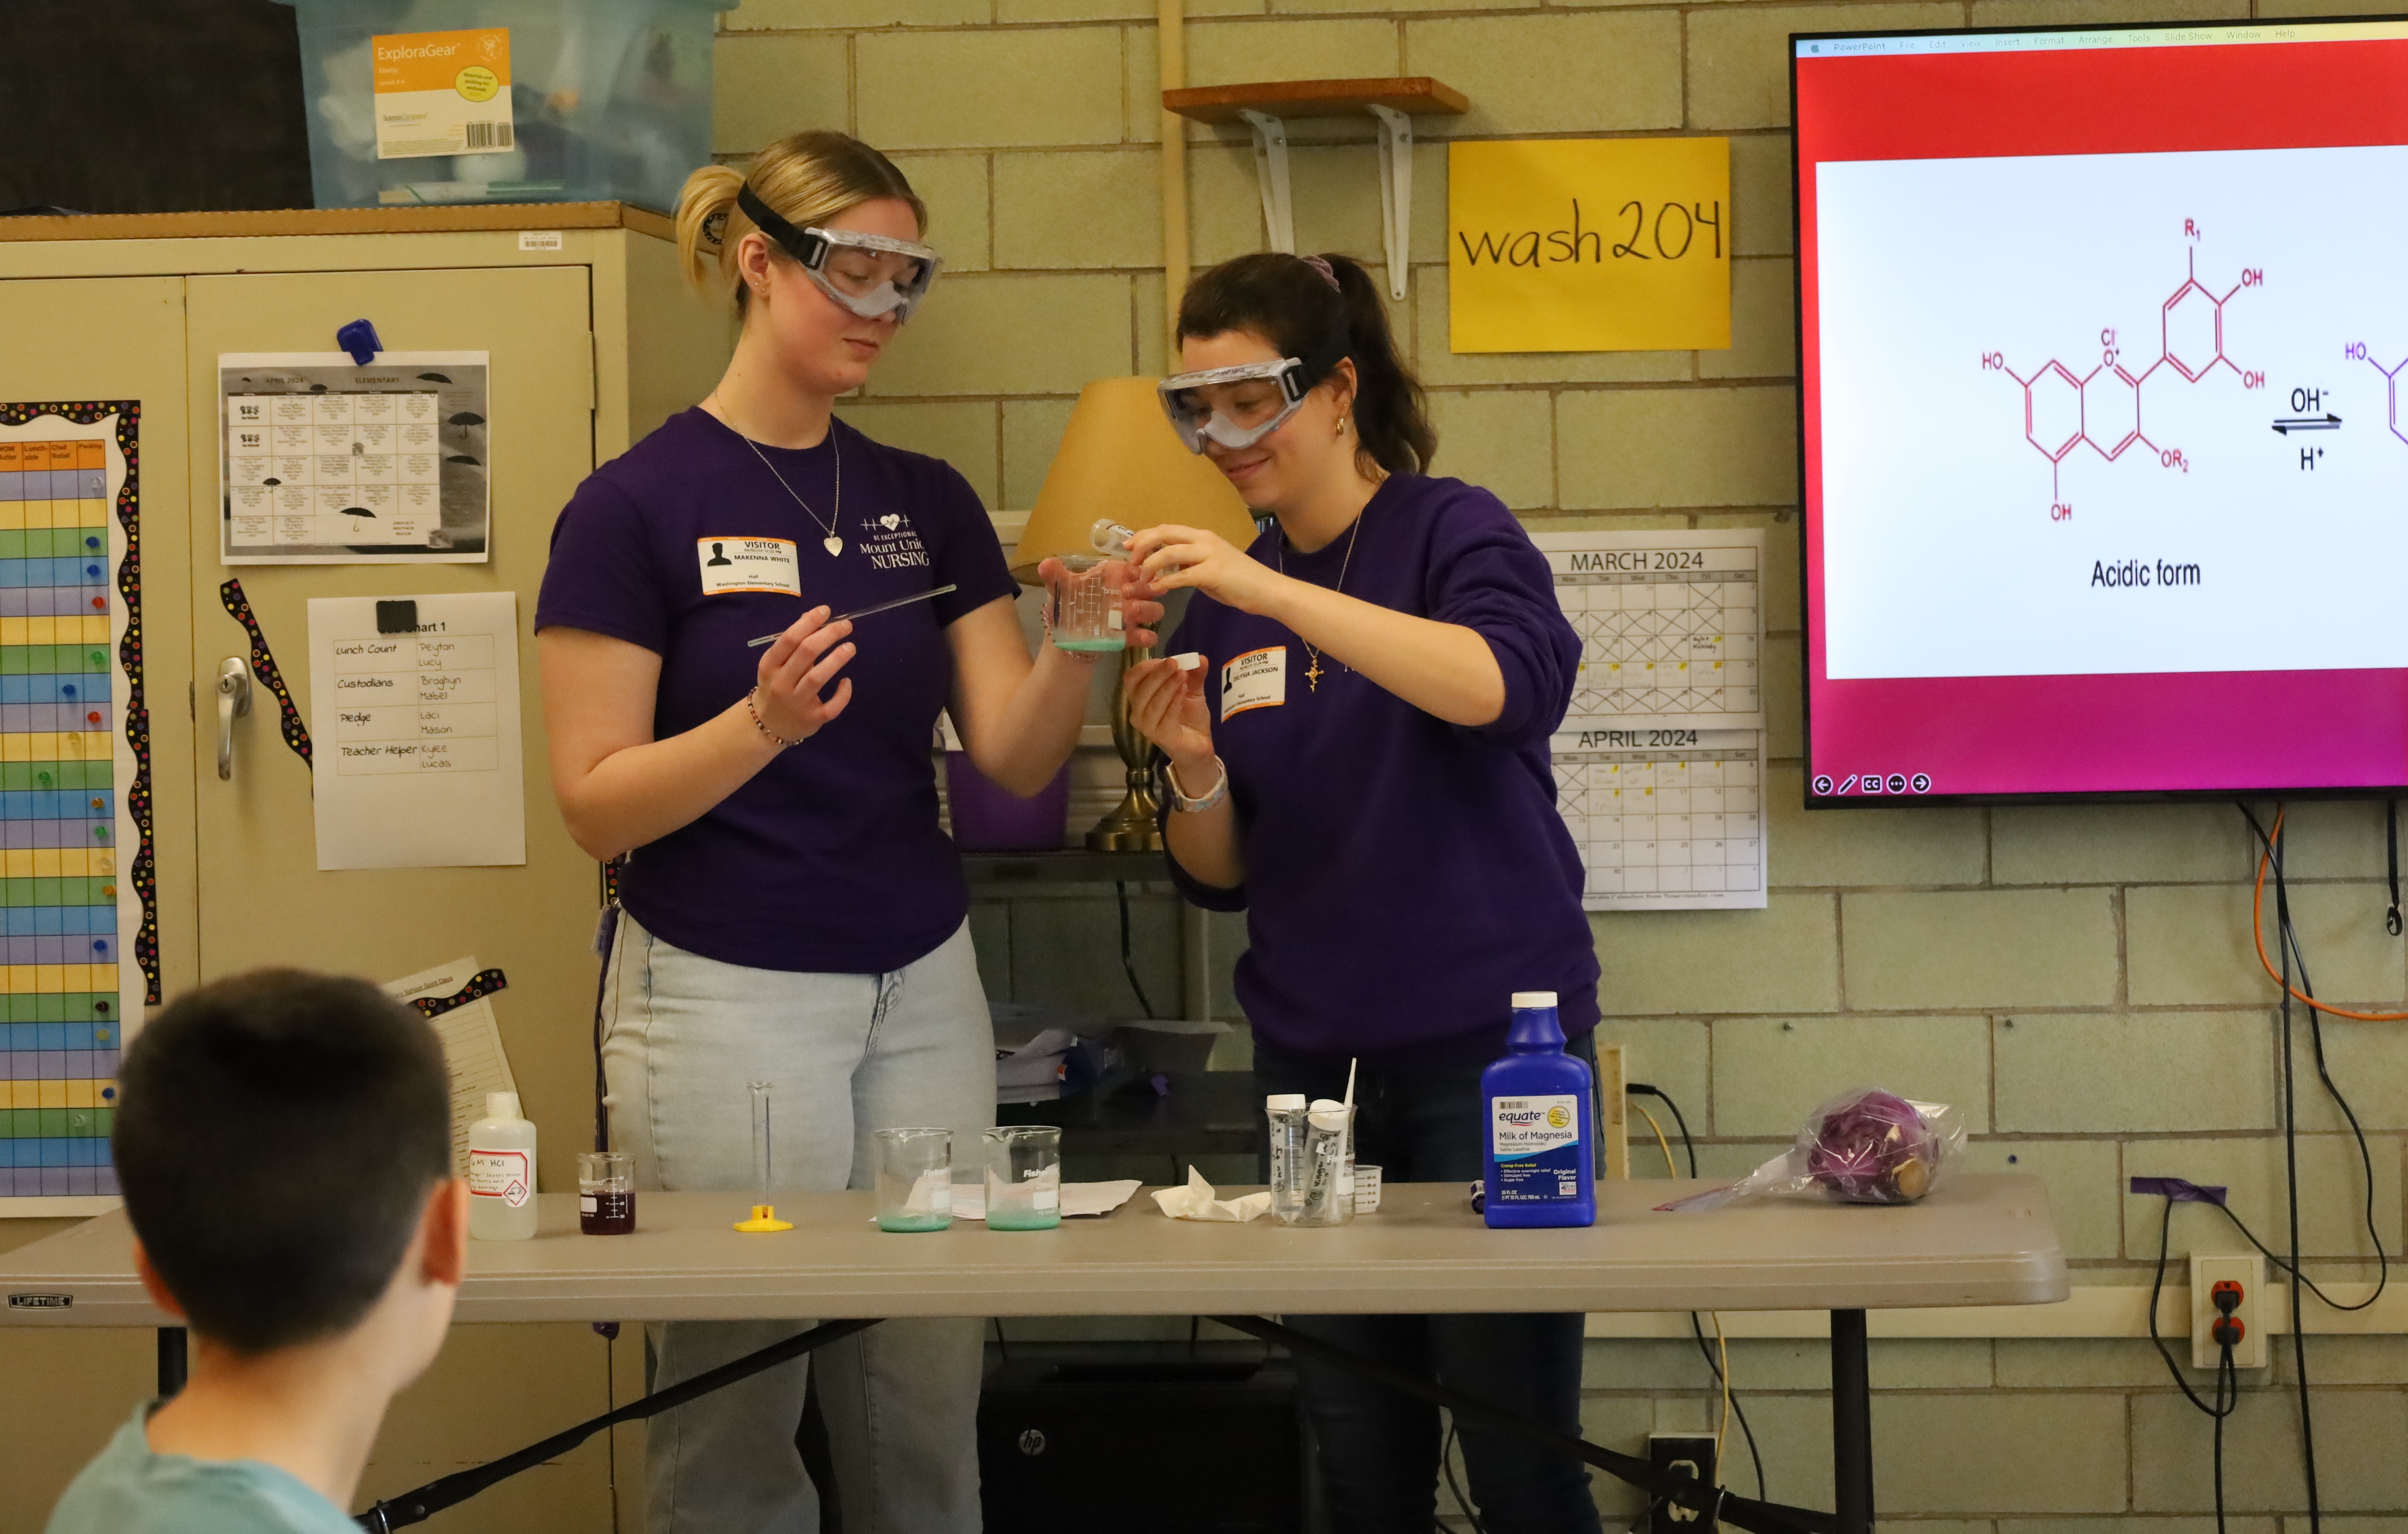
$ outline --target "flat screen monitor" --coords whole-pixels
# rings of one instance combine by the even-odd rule
[[[2023,30],[1799,35],[1792,42],[1809,804],[2381,793],[2408,783],[2408,18]]]

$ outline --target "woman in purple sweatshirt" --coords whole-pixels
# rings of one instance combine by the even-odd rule
[[[1157,659],[1130,671],[1131,717],[1160,750],[1170,868],[1186,897],[1208,910],[1247,910],[1250,944],[1236,971],[1263,1091],[1336,1097],[1357,1059],[1357,1156],[1397,1182],[1467,1182],[1483,1173],[1482,1066],[1502,1054],[1513,991],[1555,990],[1574,1050],[1591,1054],[1598,971],[1576,850],[1556,810],[1548,744],[1570,697],[1581,645],[1555,598],[1548,564],[1494,494],[1424,472],[1436,445],[1418,386],[1398,353],[1373,279],[1351,258],[1266,253],[1237,258],[1195,279],[1179,311],[1183,373],[1162,385],[1174,423],[1275,526],[1240,551],[1210,533],[1170,524],[1144,530],[1131,546],[1158,587],[1197,592],[1168,651],[1202,652],[1198,670]],[[1582,1328],[1578,1314],[1291,1317],[1300,1328],[1577,1433]],[[1300,1367],[1338,1529],[1377,1531],[1432,1527],[1440,1447],[1436,1409],[1309,1361]],[[1581,1464],[1468,1425],[1461,1433],[1473,1498],[1494,1534],[1592,1534],[1599,1526]]]

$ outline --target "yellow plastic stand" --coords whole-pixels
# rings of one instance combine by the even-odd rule
[[[756,1204],[752,1207],[751,1218],[734,1224],[733,1228],[738,1232],[754,1233],[785,1231],[795,1228],[791,1223],[777,1218],[773,1206],[767,1204]]]

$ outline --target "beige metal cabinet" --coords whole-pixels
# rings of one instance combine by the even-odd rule
[[[544,1129],[539,1181],[562,1188],[591,1126],[595,869],[563,832],[549,787],[531,623],[553,518],[581,477],[710,388],[725,358],[727,326],[679,287],[666,220],[609,205],[0,221],[0,400],[140,399],[147,683],[152,722],[163,977],[169,994],[200,980],[280,962],[392,978],[472,953],[510,978],[495,1006],[527,1110]],[[237,577],[312,734],[330,733],[308,692],[306,603],[311,597],[511,590],[518,597],[527,856],[524,867],[319,872],[308,767],[280,739],[275,700],[265,693],[235,730],[235,777],[220,781],[212,692],[219,665],[250,646],[219,597],[228,577]],[[491,352],[492,561],[481,565],[227,567],[218,558],[216,357],[225,351],[332,351],[336,327],[365,315],[392,351],[473,349]],[[428,1379],[395,1405],[363,1494],[393,1493],[605,1409],[613,1391],[609,1349],[581,1326],[462,1327]],[[0,1534],[38,1529],[59,1487],[130,1409],[128,1339],[95,1336],[79,1347],[0,1331],[0,1380],[44,1379],[38,1410],[0,1385],[0,1430],[17,1427],[0,1469]],[[593,1530],[613,1526],[609,1441],[599,1440],[445,1516],[457,1529]],[[623,1343],[621,1375],[640,1354]]]

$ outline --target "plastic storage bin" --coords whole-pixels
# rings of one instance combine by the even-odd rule
[[[732,0],[278,0],[296,8],[315,202],[321,208],[499,202],[623,201],[670,212],[686,175],[709,161],[713,20]],[[469,37],[403,45],[376,58],[371,39],[469,33]],[[481,34],[506,32],[506,51]],[[388,94],[380,110],[380,71]]]

